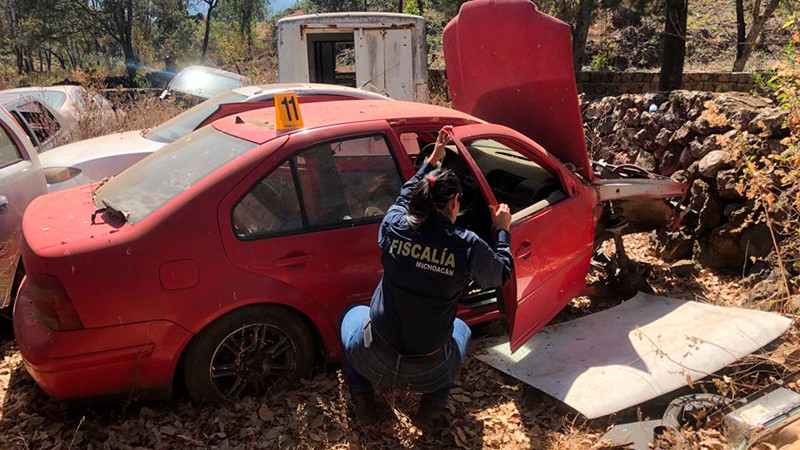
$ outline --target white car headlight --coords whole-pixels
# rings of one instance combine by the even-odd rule
[[[51,167],[43,169],[47,184],[54,184],[66,181],[75,177],[83,171],[81,169],[73,167]]]

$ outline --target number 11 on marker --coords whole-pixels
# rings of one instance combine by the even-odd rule
[[[279,130],[290,130],[304,127],[298,104],[298,100],[295,92],[287,92],[274,95],[274,100],[276,115],[276,128]]]

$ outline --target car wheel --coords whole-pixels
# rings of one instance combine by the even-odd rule
[[[183,367],[184,382],[191,397],[196,403],[203,404],[229,402],[248,395],[264,395],[273,389],[290,387],[301,379],[310,375],[314,361],[314,343],[309,329],[297,314],[282,308],[261,306],[238,309],[223,316],[207,327],[193,339],[187,349]]]

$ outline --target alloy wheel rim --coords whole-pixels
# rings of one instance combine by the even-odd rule
[[[260,323],[241,326],[226,336],[217,346],[213,352],[209,369],[209,378],[216,393],[227,400],[239,399],[243,394],[254,395],[263,394],[275,387],[286,385],[290,376],[296,369],[297,350],[294,342],[285,331],[272,325]]]

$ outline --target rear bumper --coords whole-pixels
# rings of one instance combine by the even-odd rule
[[[181,349],[191,336],[189,331],[169,321],[153,321],[107,327],[64,332],[49,330],[39,319],[26,279],[20,287],[14,310],[14,330],[18,346],[28,373],[47,394],[57,399],[67,399],[88,397],[171,387],[173,375]]]

